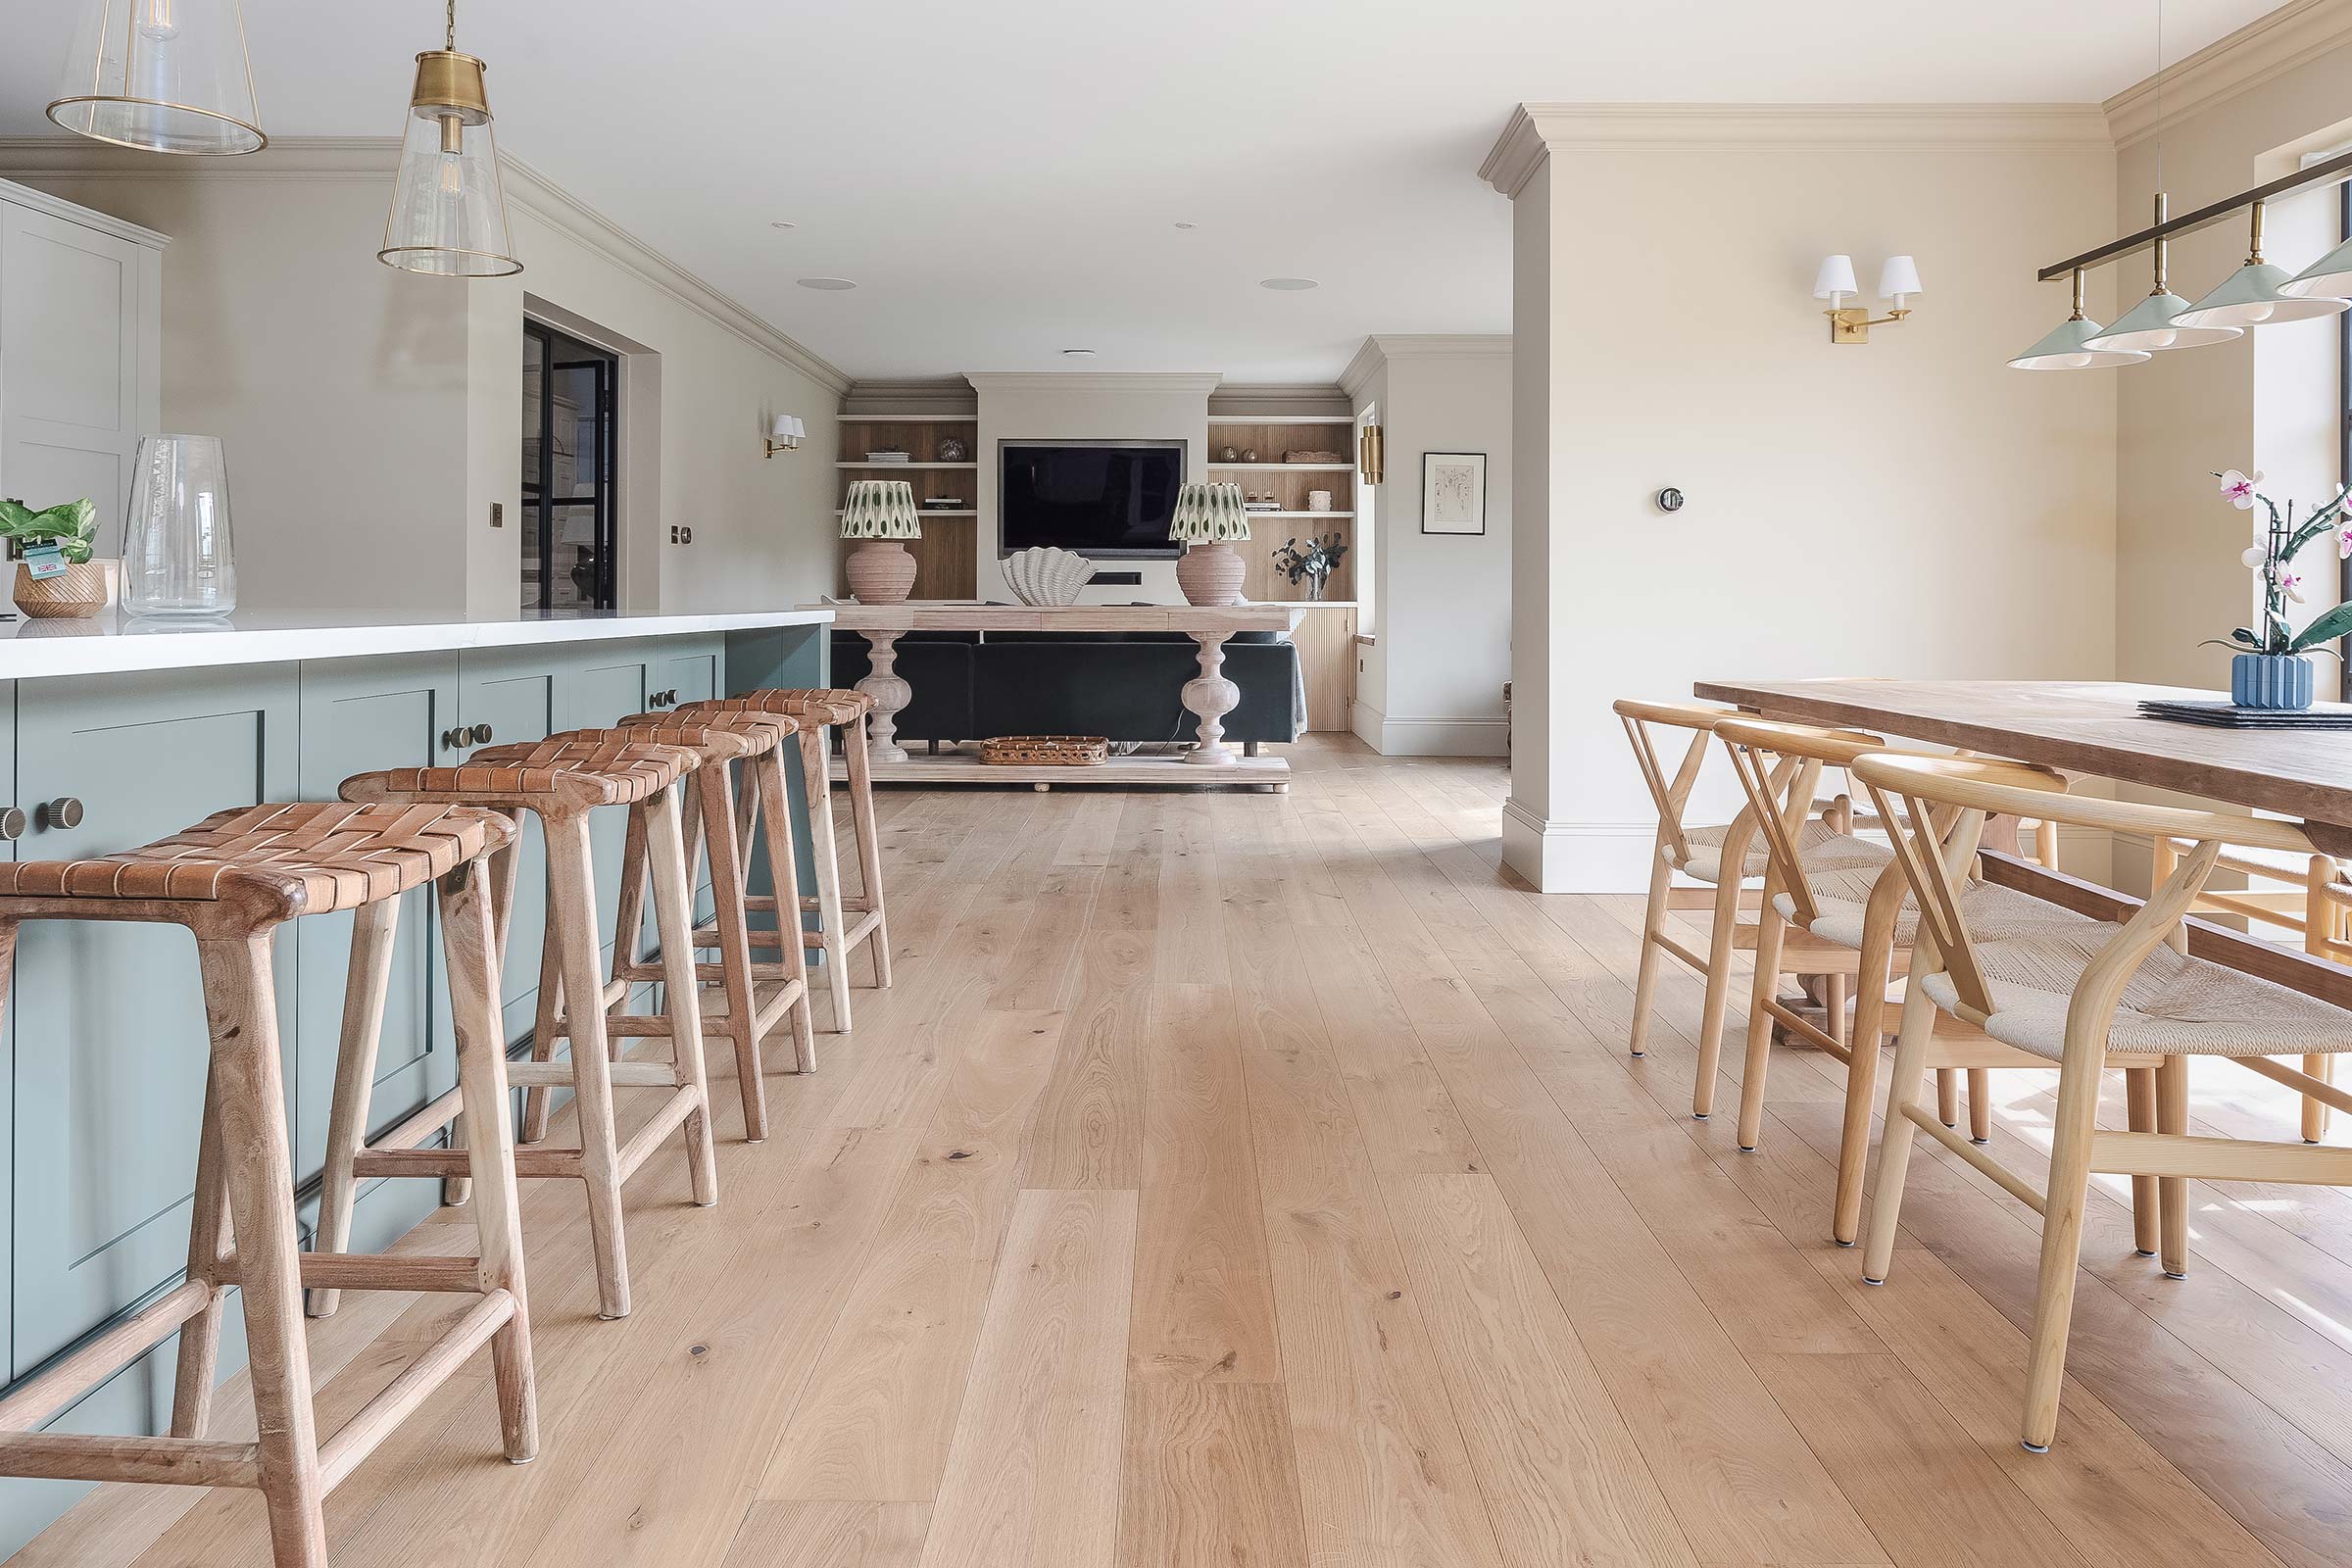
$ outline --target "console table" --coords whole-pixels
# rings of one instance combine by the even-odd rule
[[[863,635],[871,648],[871,673],[857,686],[874,700],[867,748],[874,780],[886,782],[967,783],[1240,783],[1285,788],[1289,765],[1282,758],[1245,757],[1223,739],[1222,717],[1239,705],[1239,689],[1222,674],[1224,642],[1236,632],[1289,632],[1298,624],[1304,611],[1296,605],[1025,607],[962,602],[909,601],[883,605],[841,603],[804,607],[833,612],[835,626]],[[895,672],[897,639],[912,630],[971,631],[1182,632],[1198,644],[1200,674],[1181,688],[1184,708],[1198,718],[1198,747],[1180,757],[1114,757],[1102,764],[1079,768],[982,764],[975,755],[960,752],[932,757],[911,756],[895,742],[896,715],[911,701],[911,686]]]

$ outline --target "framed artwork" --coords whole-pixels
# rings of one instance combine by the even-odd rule
[[[1483,535],[1486,531],[1487,454],[1481,453],[1424,453],[1423,491],[1420,531],[1425,534]]]

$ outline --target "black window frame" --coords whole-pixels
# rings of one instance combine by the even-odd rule
[[[616,449],[619,435],[617,398],[619,356],[527,317],[523,323],[526,344],[536,344],[543,366],[537,472],[523,474],[518,520],[537,543],[538,580],[519,583],[518,603],[523,615],[551,616],[561,612],[552,606],[548,580],[554,564],[555,513],[559,506],[589,505],[595,509],[596,573],[590,604],[578,608],[610,612],[617,608],[617,522]],[[558,502],[551,499],[554,473],[554,372],[581,368],[596,369],[596,412],[601,427],[597,467],[590,497]],[[526,565],[533,553],[526,549],[521,553]],[[535,591],[537,604],[527,601]]]

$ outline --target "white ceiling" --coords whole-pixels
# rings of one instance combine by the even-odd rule
[[[1095,348],[1088,369],[1219,370],[1240,381],[1331,379],[1365,334],[1508,329],[1508,207],[1474,172],[1516,102],[2089,102],[2148,75],[2156,52],[2154,0],[1886,0],[1857,8],[1737,0],[1201,0],[1162,5],[1127,0],[828,0],[783,5],[767,0],[463,0],[458,44],[485,58],[503,146],[857,377],[1071,368],[1061,348]],[[440,43],[438,0],[245,0],[265,126],[275,135],[392,135],[399,127],[414,52]],[[0,56],[0,134],[38,134],[77,0],[14,0]],[[2179,58],[2272,9],[2271,0],[2166,0],[2165,57]],[[792,280],[827,273],[858,280],[856,292],[814,293]],[[1319,278],[1314,292],[1274,293],[1256,284],[1275,274]]]

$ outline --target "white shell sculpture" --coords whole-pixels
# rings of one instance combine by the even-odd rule
[[[1079,593],[1095,574],[1096,564],[1075,553],[1052,547],[1035,547],[1005,556],[1001,564],[1010,590],[1023,604],[1031,606],[1065,606],[1075,603]]]

